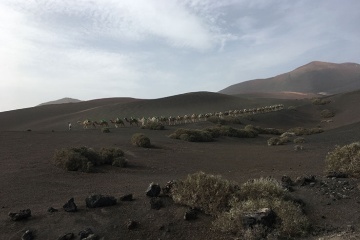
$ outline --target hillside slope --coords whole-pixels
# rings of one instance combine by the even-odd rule
[[[352,63],[344,63],[340,64],[321,62],[315,61],[300,67],[290,72],[266,79],[259,79],[242,82],[228,87],[218,92],[222,93],[234,95],[234,94],[258,92],[289,92],[312,93],[320,93],[333,94],[352,91],[360,88],[360,64]]]

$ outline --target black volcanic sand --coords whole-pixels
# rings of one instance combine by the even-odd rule
[[[44,107],[21,110],[28,114],[27,121],[11,125],[13,129],[24,129],[16,131],[0,131],[0,239],[20,239],[22,234],[28,229],[34,230],[37,239],[54,239],[69,232],[78,233],[88,227],[105,239],[232,239],[231,235],[210,230],[213,218],[202,213],[196,221],[184,221],[183,216],[187,208],[173,204],[170,199],[166,199],[164,208],[156,210],[150,208],[149,198],[145,196],[145,191],[151,181],[164,186],[168,180],[183,179],[189,174],[199,171],[221,175],[225,178],[241,183],[253,178],[272,176],[279,180],[284,174],[294,179],[300,176],[315,175],[317,179],[324,179],[324,160],[328,151],[333,150],[336,144],[342,145],[360,140],[359,110],[353,110],[351,119],[346,118],[345,99],[341,104],[335,101],[326,106],[314,106],[307,100],[292,100],[285,103],[289,106],[298,106],[297,110],[286,110],[254,116],[252,120],[245,120],[243,124],[235,127],[243,128],[246,124],[287,129],[300,126],[311,127],[322,126],[326,131],[320,134],[305,136],[304,151],[294,151],[294,143],[273,147],[267,146],[267,141],[272,135],[262,135],[252,139],[242,139],[222,137],[211,143],[193,143],[172,139],[167,136],[181,127],[202,129],[214,125],[208,121],[177,126],[167,126],[166,130],[160,131],[141,129],[137,127],[110,128],[111,133],[103,133],[98,129],[82,129],[80,125],[73,124],[73,131],[67,131],[66,117],[71,115],[69,110],[63,117],[64,108],[48,116]],[[294,195],[306,202],[305,211],[319,236],[306,239],[314,239],[327,234],[333,234],[355,228],[354,238],[360,229],[360,181],[355,179],[346,179],[358,187],[348,198],[334,201],[320,192],[318,187],[300,187],[295,189]],[[53,165],[52,158],[56,149],[77,146],[87,146],[96,149],[103,147],[119,147],[124,151],[129,163],[128,168],[118,168],[107,166],[98,168],[98,173],[67,172]],[[116,206],[93,209],[86,208],[85,199],[90,194],[108,194],[118,198],[128,193],[133,193],[135,201],[129,202],[119,202]],[[132,146],[130,142],[131,136],[138,132],[143,133],[150,138],[154,147],[147,149]],[[33,216],[26,221],[14,222],[9,219],[8,213],[30,208]],[[321,123],[319,111],[329,107],[339,110],[332,123]],[[74,213],[66,213],[61,207],[73,196],[80,211]],[[17,111],[0,113],[2,127],[14,116],[26,118]],[[97,114],[111,115],[112,104],[99,108]],[[135,230],[128,230],[126,225],[129,219],[140,222]],[[145,104],[147,100],[135,101],[125,103],[141,109],[140,103]],[[42,110],[42,123],[54,123],[41,125],[36,113]],[[326,239],[347,239],[351,235],[343,235],[339,238],[335,236]],[[46,212],[50,206],[60,210],[53,213]],[[77,109],[75,115],[85,118],[85,114]],[[202,107],[198,104],[188,112],[194,112]],[[165,105],[160,100],[153,107]],[[37,130],[34,126],[41,126],[42,130]],[[169,99],[176,105],[178,100]],[[222,107],[226,109],[227,101]],[[201,98],[201,94],[194,96]]]

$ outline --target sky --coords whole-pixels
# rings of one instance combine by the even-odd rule
[[[189,92],[204,91],[216,92],[236,83],[254,79],[272,77],[295,69],[312,61],[321,61],[338,63],[349,62],[360,63],[360,1],[355,0],[171,0],[0,0],[0,112],[36,106],[38,104],[67,97],[85,100],[114,97],[131,97],[145,99],[155,99]]]

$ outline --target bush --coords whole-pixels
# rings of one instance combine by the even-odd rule
[[[234,128],[227,126],[221,126],[217,127],[213,127],[204,129],[212,134],[210,135],[215,138],[222,136],[236,137],[241,138],[253,138],[257,136],[258,135],[256,131],[250,130],[240,129]]]
[[[295,128],[290,129],[286,132],[292,132],[297,136],[305,135],[309,135],[321,133],[324,131],[323,129],[318,127],[319,128],[314,128],[308,129],[301,127],[297,127]]]
[[[225,118],[221,118],[214,116],[207,118],[207,121],[211,122],[215,124],[225,125],[228,124],[242,124],[241,119],[240,117],[228,116],[223,117]]]
[[[114,162],[126,161],[124,157],[124,152],[117,148],[103,148],[98,152],[90,148],[86,147],[80,147],[76,148],[65,148],[60,150],[56,150],[53,158],[55,165],[69,171],[95,172],[94,167],[106,164],[114,165]],[[116,163],[119,167],[122,164]],[[120,161],[120,157],[122,160]]]
[[[101,160],[99,156],[93,149],[85,147],[81,147],[79,148],[72,148],[68,149],[56,150],[54,156],[54,161],[55,165],[69,171],[93,172],[93,166],[98,165]]]
[[[165,126],[160,122],[152,122],[148,123],[144,126],[140,127],[143,129],[158,130],[164,130],[165,128]]]
[[[270,138],[267,142],[268,146],[284,145],[285,144],[288,142],[290,142],[290,141],[289,137],[274,137]]]
[[[127,167],[128,163],[128,161],[123,157],[117,157],[115,158],[114,158],[112,162],[112,166],[123,168]]]
[[[325,164],[325,172],[328,173],[336,172],[340,173],[344,173],[350,176],[358,178],[360,177],[360,142],[356,142],[340,147],[341,146],[336,146],[334,151],[328,153],[326,157]]]
[[[305,148],[301,145],[295,145],[294,148],[295,151],[299,151],[304,149]]]
[[[305,143],[306,142],[305,138],[301,137],[298,137],[294,139],[294,143],[296,144]]]
[[[295,111],[297,110],[297,107],[293,106],[289,106],[288,109],[288,110]]]
[[[215,215],[221,212],[229,209],[229,201],[237,191],[238,187],[235,183],[222,179],[221,176],[215,175],[206,174],[203,172],[199,172],[188,176],[184,181],[178,181],[172,190],[172,197],[175,202],[181,204],[189,206],[194,208],[198,208],[208,214]]]
[[[105,127],[100,130],[104,133],[110,133],[110,129],[107,127]]]
[[[323,118],[331,118],[335,116],[335,113],[333,111],[326,109],[324,110],[322,110],[321,113],[320,113]]]
[[[124,157],[124,153],[121,149],[117,148],[101,148],[99,152],[100,157],[101,157],[103,165],[104,164],[113,164],[113,161],[118,158]]]
[[[278,219],[275,227],[276,235],[282,238],[288,238],[305,234],[309,228],[309,221],[303,213],[301,207],[294,202],[288,194],[281,186],[279,182],[272,178],[261,178],[248,181],[242,185],[239,192],[230,202],[230,210],[219,215],[219,216],[213,223],[215,227],[223,231],[228,232],[237,233],[241,235],[246,235],[248,239],[265,239],[270,231],[264,227],[258,226],[252,229],[245,229],[243,223],[243,217],[248,213],[257,211],[263,208],[269,208],[274,211]]]
[[[264,134],[275,135],[279,135],[283,133],[283,131],[278,129],[272,128],[262,128],[258,126],[254,127],[256,126],[250,125],[246,125],[244,129],[248,131],[254,131],[258,133],[259,134]]]
[[[321,98],[316,98],[312,100],[312,103],[315,105],[323,105],[327,104],[331,102],[330,100],[320,99]]]
[[[176,139],[180,139],[185,141],[194,142],[209,142],[213,141],[213,138],[209,131],[197,130],[184,129],[180,128],[181,129],[177,129],[173,134],[172,133],[169,137]]]
[[[139,133],[135,133],[132,137],[131,139],[131,143],[136,146],[145,148],[149,148],[151,147],[151,143],[149,138],[143,134]]]

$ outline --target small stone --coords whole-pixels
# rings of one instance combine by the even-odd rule
[[[161,192],[161,188],[160,185],[152,183],[151,183],[146,191],[146,195],[150,197],[155,197],[159,196],[160,192]]]
[[[129,220],[126,225],[128,226],[126,227],[130,230],[132,230],[136,228],[139,224],[138,222],[133,220]]]
[[[57,211],[59,210],[52,207],[50,207],[50,209],[49,207],[47,211],[51,213],[55,212],[59,212]]]
[[[25,230],[27,231],[23,234],[21,239],[24,240],[33,240],[34,238],[33,232],[30,230]]]
[[[77,207],[74,201],[74,198],[71,198],[67,203],[63,205],[63,209],[67,212],[75,212],[77,211]]]
[[[164,204],[163,205],[163,201],[159,198],[151,198],[150,202],[151,206],[151,209],[155,209],[158,210],[162,208]]]
[[[58,238],[58,240],[71,240],[75,238],[73,237],[75,237],[73,233],[68,233]]]
[[[96,195],[92,195],[88,197],[85,199],[86,205],[89,208],[94,208],[110,206],[116,205],[117,201],[113,196],[105,196],[98,194]]]
[[[128,194],[126,195],[125,195],[121,197],[120,196],[120,201],[133,201],[133,194]]]
[[[12,219],[10,220],[17,221],[18,221],[26,219],[30,217],[31,217],[31,210],[29,209],[25,209],[27,210],[21,210],[17,213],[8,213],[8,216]]]
[[[187,210],[184,215],[184,219],[188,221],[190,220],[194,220],[197,219],[197,212],[196,210],[191,208],[192,209]]]
[[[80,239],[84,239],[88,237],[93,234],[95,233],[91,230],[93,229],[87,228],[79,232]]]

